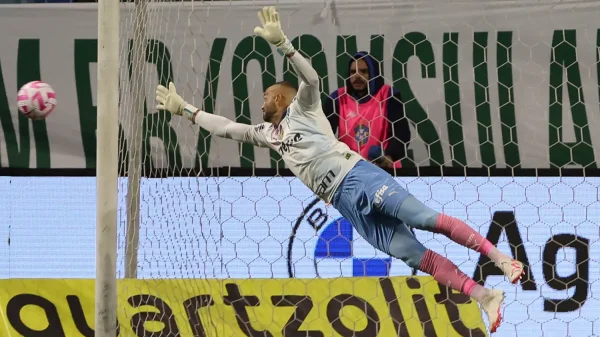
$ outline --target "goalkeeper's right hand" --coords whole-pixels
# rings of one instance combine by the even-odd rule
[[[173,114],[178,115],[185,115],[189,119],[193,121],[193,115],[198,109],[186,103],[181,96],[176,93],[176,89],[174,83],[170,81],[168,89],[162,85],[158,85],[156,92],[156,99],[158,103],[156,108],[160,110],[166,110]]]

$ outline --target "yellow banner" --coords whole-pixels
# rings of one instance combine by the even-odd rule
[[[390,278],[281,279],[178,279],[118,280],[119,305],[118,310],[119,336],[259,336],[263,337],[296,336],[327,337],[340,336],[372,337],[386,336],[487,336],[478,305],[466,296],[452,292],[429,277],[394,277]],[[0,279],[0,300],[6,336],[80,336],[93,337],[94,317],[94,280],[50,279]]]

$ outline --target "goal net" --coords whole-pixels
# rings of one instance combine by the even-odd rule
[[[321,78],[322,98],[349,84],[351,59],[358,51],[368,51],[376,62],[369,61],[369,94],[388,115],[384,124],[360,115],[369,108],[351,105],[343,111],[340,95],[333,95],[338,135],[362,149],[376,141],[395,157],[399,182],[430,207],[462,219],[528,266],[523,281],[509,286],[490,261],[438,235],[420,231],[414,234],[428,247],[448,257],[476,281],[507,291],[501,336],[592,336],[599,321],[598,267],[590,256],[597,256],[598,179],[588,176],[596,168],[598,112],[598,41],[597,18],[600,11],[596,2],[492,2],[298,1],[244,1],[176,2],[143,0],[123,7],[121,22],[121,130],[119,200],[119,286],[119,323],[124,335],[199,336],[486,336],[485,321],[475,303],[420,274],[368,245],[336,210],[325,205],[289,173],[277,152],[217,138],[188,121],[155,109],[155,85],[173,83],[188,103],[240,123],[262,123],[262,91],[279,80],[298,81],[286,60],[269,43],[253,35],[261,6],[277,4],[285,33],[311,62]],[[392,97],[382,83],[392,86],[397,95]],[[376,129],[386,124],[383,139]],[[582,167],[591,171],[563,170]],[[400,97],[399,104],[387,103]]]

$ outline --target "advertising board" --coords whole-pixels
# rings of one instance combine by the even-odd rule
[[[413,272],[403,263],[377,252],[359,237],[338,212],[315,199],[311,192],[295,178],[277,177],[226,177],[222,178],[185,178],[143,179],[141,187],[141,217],[138,278],[192,278],[225,279],[268,278],[283,279],[291,276],[303,279],[372,276],[406,276]],[[526,321],[528,336],[548,336],[541,329],[542,322],[564,335],[575,328],[583,335],[591,334],[590,322],[600,319],[600,299],[594,295],[600,293],[600,266],[594,256],[600,256],[598,221],[600,214],[599,192],[600,177],[404,177],[396,179],[417,197],[432,208],[463,219],[507,253],[511,253],[529,266],[523,281],[514,288],[497,275],[497,271],[477,254],[451,242],[443,236],[417,231],[416,235],[426,246],[448,257],[470,276],[507,291],[506,321],[516,325]],[[0,278],[93,278],[95,274],[95,177],[0,177],[0,204],[0,217],[7,226],[0,226],[0,237],[10,238],[0,241]],[[120,195],[118,258],[119,272],[122,277],[124,261],[126,205],[125,201],[126,179],[119,181]],[[570,322],[570,326],[551,323]]]
[[[335,337],[378,336],[456,336],[486,337],[485,330],[477,304],[464,295],[451,293],[429,277],[410,278],[400,277],[378,279],[366,278],[308,279],[232,279],[224,280],[182,279],[138,280],[126,279],[118,281],[118,336],[179,336],[183,337],[224,336],[259,336],[268,337],[291,336]],[[26,279],[0,280],[0,305],[5,323],[0,331],[5,328],[7,336],[51,336],[55,337],[74,336],[94,337],[94,281],[90,279]]]

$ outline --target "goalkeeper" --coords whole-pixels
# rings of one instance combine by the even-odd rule
[[[439,283],[446,285],[475,299],[489,318],[489,330],[494,333],[501,321],[500,310],[504,300],[504,291],[484,288],[459,270],[456,265],[444,257],[426,248],[411,234],[409,227],[443,234],[454,241],[489,257],[503,272],[511,283],[517,283],[523,272],[523,265],[502,253],[487,240],[460,220],[437,212],[427,207],[399,185],[390,174],[365,160],[357,153],[350,150],[348,146],[337,140],[322,109],[320,101],[319,77],[308,61],[297,52],[282,31],[279,16],[274,7],[266,7],[258,14],[263,27],[254,28],[255,33],[274,45],[289,59],[301,82],[297,90],[287,82],[280,82],[270,87],[264,92],[263,115],[264,123],[253,126],[234,122],[224,117],[210,114],[188,104],[177,94],[173,82],[167,88],[159,85],[157,89],[157,108],[186,117],[214,135],[277,150],[293,173],[318,196],[327,203],[331,203],[356,229],[368,242],[378,249],[403,261],[411,267],[432,275]]]

